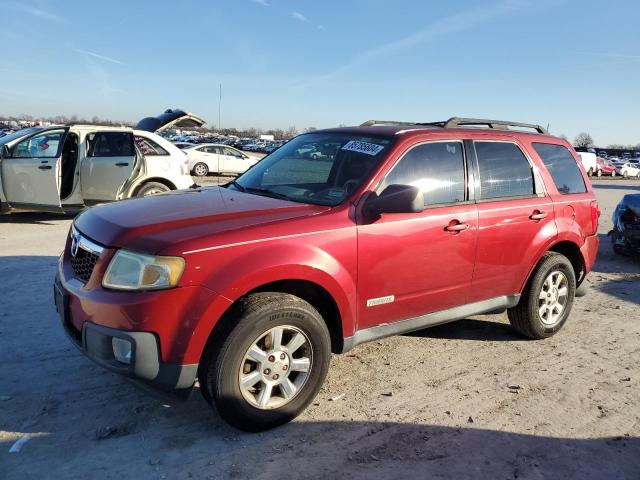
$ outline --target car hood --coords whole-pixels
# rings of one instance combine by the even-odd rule
[[[206,122],[205,120],[190,113],[177,109],[169,109],[155,117],[147,117],[140,120],[136,126],[137,129],[154,132],[174,127],[185,128],[191,128],[202,127]]]
[[[219,187],[212,187],[172,192],[156,196],[132,199],[101,205],[88,209],[76,219],[75,226],[83,234],[104,246],[122,248],[153,254],[205,239],[210,244],[216,242],[214,237],[220,237],[220,242],[229,241],[221,237],[243,230],[242,239],[246,239],[248,228],[321,213],[330,207],[305,204],[244,193]]]

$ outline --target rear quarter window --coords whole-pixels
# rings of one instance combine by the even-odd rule
[[[585,193],[587,190],[584,179],[575,159],[567,148],[561,145],[538,143],[533,143],[534,148],[549,172],[559,192],[562,194]]]

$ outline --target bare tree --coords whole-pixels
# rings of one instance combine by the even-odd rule
[[[298,135],[298,132],[295,126],[290,126],[285,132],[285,138],[288,139],[292,138]]]
[[[583,133],[578,134],[574,140],[574,146],[577,147],[592,147],[594,144],[593,138],[587,133],[583,132]]]

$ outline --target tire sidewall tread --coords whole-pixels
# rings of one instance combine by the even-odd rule
[[[226,336],[214,343],[201,379],[201,389],[206,389],[203,395],[214,403],[220,415],[228,422],[239,429],[252,432],[262,431],[288,422],[297,416],[314,399],[321,387],[329,367],[330,355],[330,337],[326,324],[318,312],[309,304],[298,297],[288,294],[266,292],[253,294],[239,302],[228,317],[226,321],[235,322]],[[311,371],[305,385],[292,401],[276,409],[270,410],[261,410],[249,404],[242,395],[237,378],[240,364],[246,351],[255,339],[270,328],[284,324],[294,326],[303,330],[313,345],[313,355]]]
[[[571,312],[575,296],[576,284],[575,272],[571,263],[565,256],[555,252],[546,252],[541,259],[532,274],[522,294],[520,301],[517,306],[508,310],[508,317],[513,327],[522,334],[533,339],[541,339],[550,337],[559,331],[566,322]],[[544,324],[540,318],[538,311],[538,297],[544,281],[552,270],[561,270],[565,275],[568,282],[568,299],[561,317],[556,324],[549,326]]]

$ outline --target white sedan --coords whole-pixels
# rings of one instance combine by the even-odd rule
[[[228,173],[239,174],[244,172],[260,160],[258,157],[249,156],[239,150],[226,145],[216,144],[200,144],[183,150],[186,153],[189,160],[189,168],[192,173],[197,176],[205,176],[209,173]]]
[[[615,163],[614,165],[616,169],[616,173],[624,177],[640,177],[640,169],[638,165],[630,162],[623,163]]]

